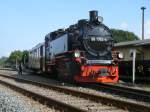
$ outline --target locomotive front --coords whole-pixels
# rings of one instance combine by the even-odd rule
[[[99,18],[98,15],[97,11],[91,11],[90,14],[90,27],[86,27],[86,26],[84,27],[85,31],[83,35],[83,41],[84,47],[88,53],[94,56],[96,56],[96,58],[101,59],[111,59],[111,55],[110,53],[113,46],[113,39],[111,33],[111,32],[108,27],[103,24],[102,25],[102,20],[99,20],[100,16]]]
[[[109,28],[105,25],[102,22],[102,17],[99,17],[97,11],[90,11],[90,17],[89,21],[86,21],[82,24],[81,25],[80,29],[82,32],[82,39],[80,39],[83,46],[83,50],[85,51],[84,59],[80,59],[82,60],[86,60],[84,64],[81,67],[81,75],[76,75],[75,77],[76,81],[83,82],[117,82],[118,80],[118,67],[117,63],[114,62],[112,54],[112,49],[114,46],[114,39]]]

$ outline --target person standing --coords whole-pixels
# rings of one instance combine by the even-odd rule
[[[22,64],[20,60],[19,64],[19,68],[17,69],[19,69],[18,73],[20,74],[18,75],[22,75]]]

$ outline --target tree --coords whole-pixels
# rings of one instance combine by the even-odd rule
[[[18,50],[11,52],[11,53],[9,57],[9,62],[13,64],[15,64],[17,60],[18,61],[21,61],[22,59],[23,54],[22,51]]]
[[[115,42],[123,42],[128,41],[139,40],[139,37],[137,36],[132,32],[126,31],[115,29],[111,29],[112,34],[115,40]]]
[[[26,50],[22,52],[22,60],[23,64],[29,63],[28,62],[29,52]]]
[[[6,57],[1,57],[0,60],[0,65],[1,65],[5,64],[8,58]]]

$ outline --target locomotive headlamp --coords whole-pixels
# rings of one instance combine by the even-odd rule
[[[74,53],[74,57],[78,58],[79,56],[80,58],[80,52],[79,51],[75,51]]]
[[[123,57],[123,53],[119,52],[118,57],[120,59],[124,58]]]
[[[103,17],[99,16],[97,18],[98,22],[102,22],[101,23],[103,22]]]

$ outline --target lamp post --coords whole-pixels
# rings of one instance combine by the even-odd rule
[[[136,62],[135,64],[136,58],[136,49],[131,49],[130,52],[130,56],[132,60],[132,83],[135,84],[135,66]]]
[[[141,6],[142,14],[142,40],[144,40],[144,10],[147,9],[143,6],[142,8]]]

